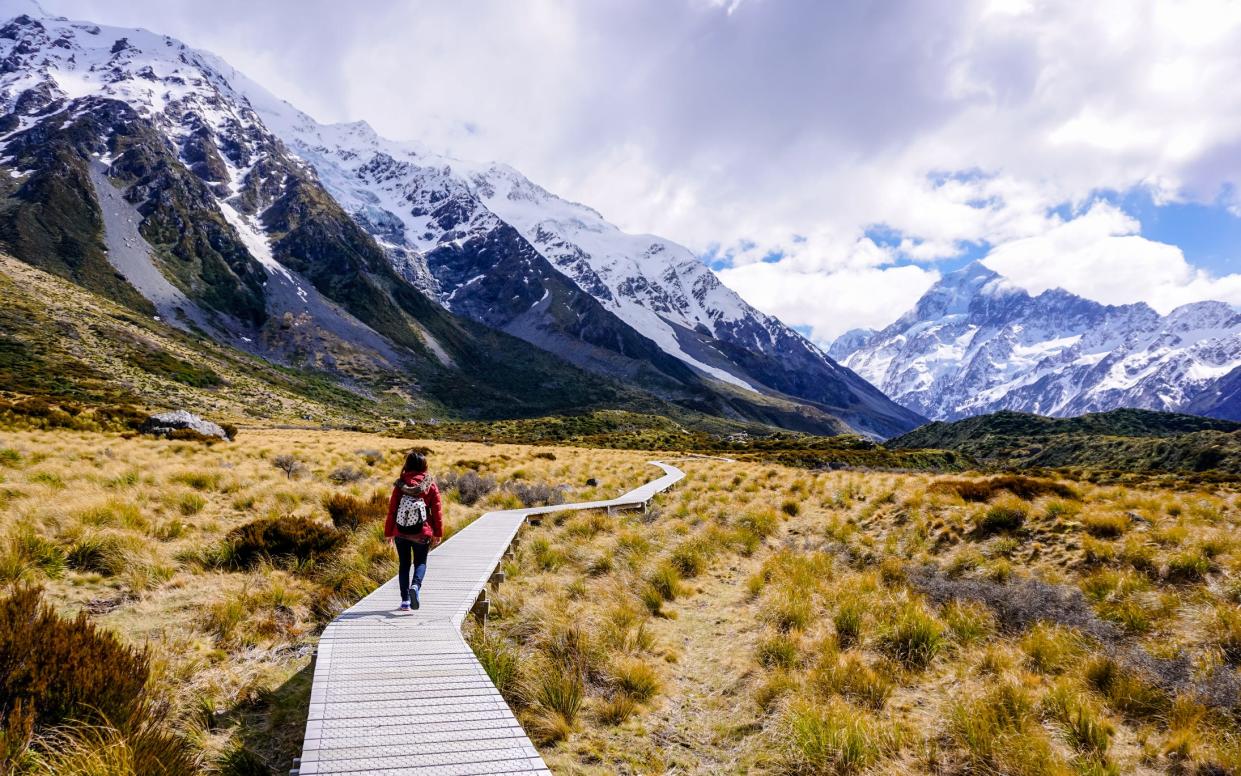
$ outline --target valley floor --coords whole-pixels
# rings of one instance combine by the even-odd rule
[[[1227,773],[1241,767],[1241,585],[1240,502],[1236,491],[1133,489],[1030,479],[836,472],[816,473],[773,465],[692,459],[678,462],[688,478],[647,514],[567,514],[524,529],[486,629],[468,633],[477,654],[557,773]],[[412,441],[343,432],[243,429],[236,442],[213,445],[62,431],[11,431],[0,434],[0,580],[44,587],[44,599],[66,616],[77,612],[151,654],[149,693],[171,731],[187,740],[200,766],[221,774],[282,773],[298,750],[309,689],[308,664],[317,628],[396,569],[375,522],[381,498],[408,447],[424,445],[445,489],[450,530],[491,508],[611,497],[652,476],[648,452]],[[87,773],[83,751],[38,738],[19,766],[27,772]],[[299,525],[297,536],[274,533],[271,524]]]

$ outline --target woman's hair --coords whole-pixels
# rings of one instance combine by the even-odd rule
[[[410,452],[406,458],[402,473],[422,473],[427,471],[427,463],[426,456],[419,452]]]

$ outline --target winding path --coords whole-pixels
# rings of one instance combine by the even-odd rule
[[[499,581],[498,568],[522,524],[545,514],[574,510],[645,508],[653,497],[685,477],[683,471],[662,462],[651,461],[666,474],[615,499],[535,508],[489,512],[479,517],[433,551],[419,610],[408,614],[394,611],[399,600],[395,576],[328,624],[319,641],[302,755],[291,774],[310,776],[325,774],[364,774],[372,776],[420,773],[465,776],[492,774],[549,774],[547,767],[460,633],[467,615],[485,617],[487,584]]]

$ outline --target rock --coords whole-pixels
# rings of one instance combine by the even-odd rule
[[[140,429],[142,433],[160,436],[165,436],[177,430],[190,430],[202,435],[217,437],[225,440],[229,439],[228,433],[219,425],[183,410],[155,414],[149,417],[143,424]]]

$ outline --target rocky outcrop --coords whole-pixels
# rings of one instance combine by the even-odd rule
[[[230,434],[221,426],[184,410],[176,410],[150,416],[142,425],[140,429],[142,433],[157,436],[165,437],[173,434],[178,431],[190,431],[205,437],[214,437],[223,440],[231,440]]]

